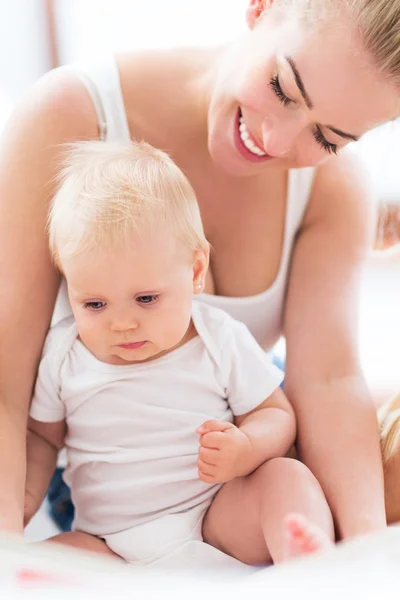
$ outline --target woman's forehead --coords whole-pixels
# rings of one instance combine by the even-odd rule
[[[296,28],[291,24],[287,31],[283,28],[277,47],[277,53],[291,64],[294,78],[312,102],[312,108],[316,121],[359,136],[376,126],[397,116],[399,109],[399,91],[395,84],[378,72],[372,57],[363,45],[362,40],[351,28],[343,23],[334,28],[322,25],[308,26],[298,21]]]

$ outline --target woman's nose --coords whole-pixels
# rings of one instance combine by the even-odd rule
[[[301,120],[287,119],[282,119],[280,120],[269,117],[262,122],[262,134],[264,150],[266,153],[272,156],[281,157],[289,153],[294,148],[297,138],[304,129],[304,124]]]

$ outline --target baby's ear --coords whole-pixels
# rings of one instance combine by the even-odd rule
[[[200,250],[196,250],[194,254],[193,271],[193,290],[195,294],[199,294],[203,292],[205,287],[205,283],[209,262],[209,249],[202,249]]]

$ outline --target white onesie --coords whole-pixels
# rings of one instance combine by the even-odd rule
[[[95,358],[77,337],[76,324],[71,316],[50,329],[43,353],[30,414],[34,419],[45,422],[67,421],[66,447],[68,458],[65,480],[70,485],[76,512],[74,528],[105,539],[109,547],[131,563],[152,563],[191,539],[201,539],[201,524],[204,514],[220,486],[201,482],[196,471],[199,439],[195,429],[208,419],[233,420],[233,416],[247,413],[262,403],[281,383],[284,375],[275,367],[244,326],[219,309],[193,301],[192,318],[198,335],[181,347],[153,361],[123,366],[104,363]]]

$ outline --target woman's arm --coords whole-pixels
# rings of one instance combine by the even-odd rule
[[[16,109],[1,138],[0,156],[0,412],[0,527],[21,532],[23,525],[23,508],[26,455],[26,428],[28,409],[38,363],[46,333],[49,326],[59,282],[59,276],[51,264],[45,227],[48,205],[53,193],[54,179],[61,143],[75,139],[96,137],[97,133],[95,113],[90,100],[82,85],[73,75],[56,71],[44,77]]]
[[[287,343],[287,367],[285,390],[296,412],[298,428],[298,447],[301,457],[320,481],[335,517],[340,536],[345,538],[385,526],[383,478],[376,413],[360,369],[358,354],[358,317],[359,287],[362,264],[372,244],[375,222],[375,214],[367,189],[368,182],[352,155],[331,159],[318,170],[310,205],[294,253],[289,283],[284,329]]]

